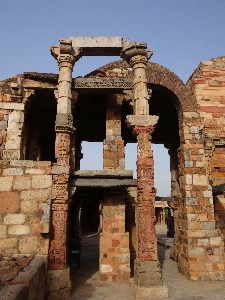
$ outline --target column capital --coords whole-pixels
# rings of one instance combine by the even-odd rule
[[[72,41],[68,39],[60,39],[60,45],[58,46],[52,46],[50,47],[51,55],[58,61],[58,65],[59,64],[63,62],[71,63],[73,68],[74,63],[79,60],[79,59],[82,55],[81,56],[82,49],[77,47],[73,47],[72,45]]]
[[[73,67],[75,63],[75,61],[76,61],[74,56],[69,54],[60,54],[57,58],[57,62],[60,68],[65,62],[70,68],[74,68]]]
[[[138,128],[141,127],[155,127],[158,121],[159,117],[160,116],[154,115],[127,115],[126,119],[126,123],[128,127],[129,128],[133,130],[136,126]]]
[[[136,126],[134,127],[132,132],[134,136],[138,136],[140,134],[150,134],[150,136],[152,135],[155,129],[155,126]]]
[[[121,58],[125,60],[130,64],[135,65],[133,64],[141,62],[146,64],[148,60],[149,60],[153,53],[153,51],[147,49],[147,44],[142,42],[130,42],[124,44],[121,53]]]

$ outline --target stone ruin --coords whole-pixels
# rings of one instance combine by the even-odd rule
[[[193,280],[224,280],[225,257],[224,252],[225,216],[225,57],[214,58],[209,61],[202,61],[189,79],[186,85],[173,73],[165,67],[148,61],[152,54],[145,43],[131,42],[127,38],[113,37],[71,37],[60,41],[59,46],[51,46],[51,53],[59,65],[59,74],[51,74],[28,72],[0,81],[0,254],[5,260],[17,257],[33,257],[27,272],[22,272],[7,285],[6,281],[0,291],[0,297],[13,292],[18,299],[60,299],[69,297],[71,288],[70,268],[71,264],[71,243],[79,238],[78,222],[83,211],[90,209],[98,217],[100,241],[99,272],[101,280],[107,282],[129,282],[136,298],[167,297],[168,291],[162,280],[158,258],[155,225],[154,155],[150,143],[162,144],[169,150],[171,171],[171,198],[169,204],[173,211],[175,219],[175,243],[170,255],[176,260],[180,272]],[[81,146],[82,141],[103,142],[103,170],[80,170]],[[72,78],[72,71],[75,64],[82,56],[119,55],[122,59],[103,66],[84,77]],[[133,172],[125,169],[125,156],[124,151],[126,143],[137,143],[137,180],[133,179]]]

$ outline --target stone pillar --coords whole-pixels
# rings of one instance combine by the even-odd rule
[[[75,142],[72,136],[75,130],[73,127],[73,118],[71,113],[72,97],[71,89],[72,83],[72,72],[76,57],[73,55],[72,42],[60,40],[60,46],[57,53],[53,53],[53,55],[57,60],[59,67],[59,71],[58,90],[55,94],[57,98],[56,132],[55,155],[57,159],[57,163],[54,168],[53,175],[52,200],[52,219],[51,240],[49,252],[49,274],[49,291],[55,290],[62,296],[69,296],[71,284],[70,279],[70,272],[67,265],[68,247],[68,225],[69,193],[69,175],[72,169],[74,171],[74,159],[72,160],[73,164],[71,166],[71,158]],[[63,286],[53,286],[52,282],[53,282],[57,276],[58,283],[63,282]]]
[[[106,170],[124,170],[125,166],[124,141],[121,136],[121,126],[122,112],[121,108],[122,102],[122,95],[118,94],[110,94],[107,101],[106,110],[106,138],[103,144],[103,168]]]
[[[148,103],[149,97],[147,89],[147,85],[146,72],[147,62],[153,54],[152,50],[146,50],[147,45],[144,43],[132,43],[129,45],[125,45],[121,53],[121,57],[129,63],[133,70],[133,83],[134,99],[133,114],[138,115],[149,115],[149,105]]]
[[[134,272],[134,277],[135,281],[132,281],[133,290],[137,298],[145,298],[168,296],[168,289],[162,286],[161,272],[158,259],[156,234],[154,222],[155,220],[155,212],[154,203],[155,199],[154,176],[154,168],[153,153],[151,149],[151,144],[152,134],[158,121],[158,116],[149,116],[149,107],[148,103],[149,97],[147,89],[146,71],[147,61],[152,56],[152,51],[147,49],[146,43],[131,43],[122,49],[121,57],[127,61],[131,66],[133,70],[134,107],[133,111],[133,115],[128,115],[126,119],[127,125],[132,130],[134,135],[137,136],[137,201],[136,212],[137,234],[137,257],[135,261]],[[154,289],[150,288],[154,285]]]

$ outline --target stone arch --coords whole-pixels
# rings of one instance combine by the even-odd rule
[[[147,81],[150,89],[154,84],[154,89],[162,92],[166,95],[172,100],[176,108],[179,115],[185,112],[194,112],[198,109],[196,101],[191,92],[185,85],[181,79],[174,73],[165,67],[158,64],[152,62],[148,62],[146,72]],[[127,62],[123,60],[119,60],[111,63],[107,64],[92,72],[87,75],[87,77],[95,76],[118,77],[126,77],[131,78],[133,77],[132,70]],[[118,69],[123,69],[124,73],[117,73]]]

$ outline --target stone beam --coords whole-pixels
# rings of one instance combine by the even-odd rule
[[[117,56],[124,55],[125,49],[130,51],[129,52],[132,56],[134,48],[140,55],[144,51],[146,54],[147,44],[144,42],[131,42],[129,39],[120,37],[70,37],[66,39],[60,39],[60,46],[52,46],[50,49],[53,56],[57,58],[59,54],[66,53],[70,52],[70,54],[76,57],[85,56]],[[73,45],[71,50],[70,45]],[[125,56],[127,57],[127,53]]]
[[[70,187],[74,186],[76,187],[95,188],[123,188],[132,187],[137,185],[137,180],[133,179],[108,179],[98,178],[93,179],[89,178],[75,178],[70,180]]]

